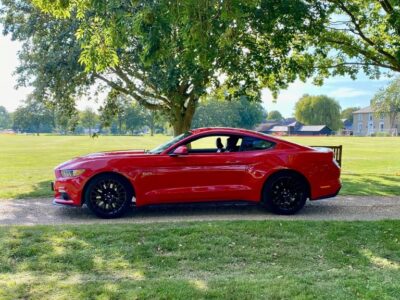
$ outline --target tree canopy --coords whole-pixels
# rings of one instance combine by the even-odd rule
[[[268,112],[267,120],[270,121],[280,121],[284,119],[282,115],[279,111],[275,110]]]
[[[12,121],[11,118],[10,114],[4,106],[0,106],[0,129],[7,129],[11,128]]]
[[[354,112],[360,109],[360,107],[349,107],[341,111],[340,117],[343,119],[350,120],[352,124],[353,122],[353,112]]]
[[[30,95],[23,105],[19,106],[13,114],[13,129],[17,131],[35,133],[38,135],[43,132],[51,132],[54,124],[53,112],[41,102],[36,100],[33,95]]]
[[[330,129],[334,130],[338,130],[341,126],[340,113],[340,106],[338,102],[333,99],[328,97],[324,95],[317,96],[303,95],[295,105],[295,116],[297,120],[307,125],[327,125]]]
[[[385,114],[389,116],[390,128],[393,134],[397,134],[395,127],[396,118],[397,118],[400,112],[400,78],[397,78],[390,83],[386,88],[382,89],[376,93],[371,102],[371,104],[377,114]]]
[[[259,100],[261,87],[267,87],[276,92],[298,77],[306,78],[308,72],[288,54],[303,51],[303,45],[298,39],[305,33],[317,32],[324,11],[315,5],[300,0],[280,1],[271,0],[255,1],[169,1],[165,0],[153,1],[33,1],[42,11],[32,7],[27,0],[4,0],[3,18],[6,33],[12,33],[13,37],[24,42],[23,69],[19,69],[22,79],[31,77],[39,92],[51,99],[71,105],[72,97],[96,82],[103,82],[112,88],[128,95],[147,108],[160,110],[170,119],[176,134],[189,128],[199,99],[209,89],[218,86],[222,77],[226,84],[235,88],[229,98],[244,95],[251,100]],[[65,81],[67,74],[62,72],[63,67],[67,69],[72,80]],[[44,60],[50,52],[51,56],[48,64]],[[53,16],[45,15],[50,12]]]
[[[265,111],[261,104],[257,102],[251,102],[243,97],[229,101],[225,101],[211,96],[201,102],[196,111],[193,121],[193,127],[197,128],[202,127],[212,127],[216,126],[223,127],[235,127],[252,129],[265,118]]]
[[[146,108],[159,111],[167,117],[177,134],[189,128],[200,98],[223,83],[232,88],[225,98],[230,99],[245,95],[248,100],[259,100],[261,88],[267,87],[275,93],[300,77],[303,81],[311,77],[319,84],[328,76],[349,74],[353,78],[361,70],[374,79],[384,70],[400,72],[400,55],[398,49],[400,38],[400,7],[395,0],[226,0],[219,1],[195,0],[120,1],[74,0],[1,0],[3,4],[0,14],[5,33],[23,42],[23,48],[20,54],[21,63],[17,70],[20,84],[32,85],[37,95],[71,113],[74,109],[75,98],[91,89],[101,89],[104,85],[127,95]]]
[[[364,72],[372,78],[379,77],[382,71],[400,72],[400,54],[399,50],[400,38],[400,8],[398,0],[315,0],[324,6],[329,16],[325,21],[324,29],[318,34],[310,37],[308,47],[309,51],[314,57],[314,67],[319,70],[319,79],[332,75],[341,74],[349,74],[354,78],[360,70]]]

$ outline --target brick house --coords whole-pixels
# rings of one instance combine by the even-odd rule
[[[384,114],[376,115],[373,110],[371,106],[369,106],[353,112],[353,134],[356,136],[367,136],[374,135],[378,133],[382,133],[391,134],[397,135],[400,128],[400,119],[398,115],[396,118],[394,128],[390,128],[390,119],[388,114]]]

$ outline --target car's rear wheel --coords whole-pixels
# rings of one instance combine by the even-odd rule
[[[289,215],[297,212],[303,208],[308,197],[308,186],[306,181],[300,176],[294,173],[288,172],[282,172],[284,173],[274,175],[267,181],[264,187],[261,204],[270,211],[279,214]]]
[[[96,177],[89,182],[85,192],[85,201],[90,210],[100,217],[105,218],[114,218],[122,216],[128,209],[133,195],[133,190],[129,183],[121,177],[113,174],[104,174]]]

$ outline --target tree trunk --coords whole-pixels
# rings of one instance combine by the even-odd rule
[[[180,107],[178,111],[175,112],[175,119],[173,123],[172,123],[174,131],[174,136],[176,136],[188,131],[191,127],[193,118],[195,111],[196,106],[195,101],[191,100],[190,100],[186,108],[184,107]],[[179,112],[183,111],[183,113]]]

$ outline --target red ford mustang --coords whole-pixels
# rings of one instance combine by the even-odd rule
[[[294,214],[303,207],[307,199],[314,200],[336,196],[341,187],[340,168],[333,156],[333,152],[329,149],[306,147],[253,131],[229,128],[203,128],[189,131],[150,151],[122,151],[98,153],[76,158],[57,166],[55,170],[56,180],[53,185],[55,193],[54,203],[75,206],[80,206],[85,203],[98,216],[108,218],[121,216],[129,208],[156,204],[238,200],[259,203],[271,211],[280,214]]]

